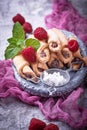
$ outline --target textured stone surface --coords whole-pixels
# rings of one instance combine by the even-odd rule
[[[87,0],[69,0],[72,4],[79,12],[83,17],[87,18]]]
[[[48,0],[50,1],[48,3],[47,0],[9,0],[0,0],[0,59],[4,59],[4,51],[8,43],[7,42],[7,38],[11,37],[11,33],[13,24],[12,21],[12,17],[17,13],[21,13],[24,17],[25,15],[26,20],[31,22],[33,24],[33,28],[37,27],[38,26],[43,26],[45,27],[44,21],[44,17],[45,15],[50,13],[51,11],[52,4],[52,0]],[[34,117],[35,117],[45,121],[48,123],[48,119],[47,121],[44,116],[41,112],[37,107],[26,104],[15,98],[11,97],[3,99],[2,97],[0,100],[0,130],[27,130],[28,128],[29,122],[33,116]],[[84,17],[87,17],[87,10],[86,5],[87,1],[86,0],[80,1],[82,0],[72,0],[72,3],[79,11]],[[60,130],[74,130],[65,123],[56,121],[55,123],[60,126]],[[84,103],[81,104],[84,105],[87,107],[87,93],[85,90],[84,99]]]

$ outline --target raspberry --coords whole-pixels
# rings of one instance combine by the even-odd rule
[[[43,130],[59,130],[58,126],[52,123],[51,123],[47,125]]]
[[[34,118],[32,118],[30,122],[30,124],[28,130],[42,130],[46,127],[46,123],[38,119]]]
[[[47,33],[45,29],[41,27],[39,27],[34,30],[34,34],[35,38],[37,38],[39,40],[47,40],[48,36],[47,37]]]
[[[75,52],[78,50],[79,46],[77,41],[75,40],[70,40],[68,43],[68,47],[70,51]]]
[[[30,47],[23,49],[21,53],[22,53],[23,57],[29,62],[31,62],[31,63],[36,61],[36,57],[34,48],[32,46],[28,46]]]
[[[19,22],[22,26],[25,22],[25,21],[24,17],[20,14],[15,14],[17,15],[12,18],[12,19],[14,23]]]
[[[32,31],[32,27],[30,23],[29,22],[25,22],[23,25],[23,30],[24,28],[25,33],[31,33]]]

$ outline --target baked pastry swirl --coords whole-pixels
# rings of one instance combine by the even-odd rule
[[[60,60],[56,53],[51,52],[50,56],[50,60],[48,62],[48,66],[51,68],[63,68],[64,65],[63,64]]]
[[[48,48],[48,44],[44,42],[40,42],[40,46],[37,51],[36,53],[37,59],[39,62],[46,63],[49,61],[50,57],[50,52]]]
[[[57,51],[61,50],[62,46],[60,42],[59,38],[56,33],[56,32],[53,31],[53,29],[50,29],[46,32],[48,32],[48,43],[50,51],[55,52],[59,52]]]
[[[43,40],[39,40],[40,44],[40,45],[36,52],[35,51],[36,61],[34,63],[30,62],[27,61],[21,54],[17,55],[13,58],[13,62],[20,76],[26,79],[27,81],[30,78],[37,77],[35,76],[40,76],[44,70],[46,70],[50,68],[57,68],[61,69],[66,66],[69,67],[71,66],[71,64],[74,69],[79,69],[83,63],[84,66],[87,66],[87,56],[84,57],[82,56],[80,47],[77,48],[77,50],[73,51],[72,52],[68,46],[69,41],[73,40],[77,41],[77,40],[74,36],[70,36],[69,38],[66,37],[63,32],[58,29],[54,28],[47,30],[48,38],[49,39]],[[36,39],[33,34],[29,37]],[[72,64],[75,62],[76,62],[76,64]]]
[[[13,58],[13,62],[17,70],[21,77],[22,77],[28,80],[30,78],[32,78],[36,76],[36,75],[32,69],[30,67],[30,63],[24,59],[24,57],[20,54],[18,55],[17,55]]]

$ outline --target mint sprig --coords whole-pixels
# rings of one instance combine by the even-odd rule
[[[13,27],[12,33],[12,37],[7,40],[9,43],[9,44],[5,51],[5,59],[7,59],[12,58],[16,55],[23,49],[25,37],[25,33],[22,26],[19,22],[16,22]]]
[[[24,30],[22,26],[19,22],[16,22],[13,27],[12,33],[12,37],[8,39],[7,40],[9,44],[6,49],[5,52],[5,59],[15,58],[13,57],[15,56],[19,53],[25,48],[31,46],[36,50],[39,48],[40,44],[41,43],[37,40],[33,38],[30,38],[25,40],[25,34]]]

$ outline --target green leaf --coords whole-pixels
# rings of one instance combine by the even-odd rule
[[[36,50],[39,48],[40,44],[41,43],[37,40],[32,38],[30,38],[26,40],[25,43],[26,47],[31,46]]]
[[[18,39],[19,41],[19,39],[24,40],[25,38],[25,34],[24,30],[22,26],[19,22],[16,22],[13,27],[12,33],[13,37],[14,38]]]
[[[23,45],[24,47],[24,40],[20,40],[20,38],[17,42],[17,45]]]
[[[9,44],[5,51],[5,59],[7,59],[12,58],[20,52],[25,46],[24,42],[25,40],[25,34],[24,30],[22,26],[19,22],[16,22],[13,27],[12,33],[12,37],[8,39]]]
[[[23,46],[22,45],[24,46],[24,40],[19,39],[19,40],[13,37],[11,38],[9,38],[8,41],[10,44],[19,45]]]
[[[15,38],[13,37],[6,40],[11,44],[13,44],[17,43],[18,40]]]
[[[11,44],[6,48],[5,53],[5,59],[9,59],[14,57],[16,55],[22,50],[21,46],[16,46],[16,44]]]

